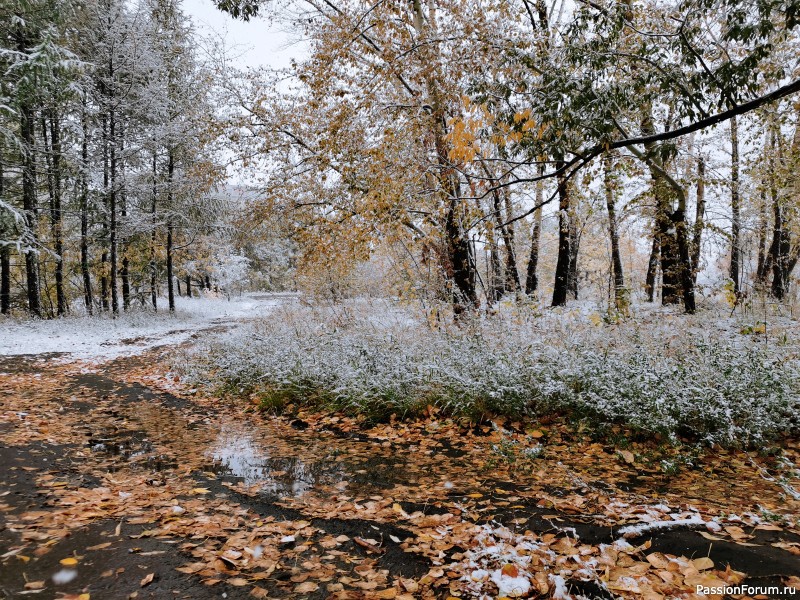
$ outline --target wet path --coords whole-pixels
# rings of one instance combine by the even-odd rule
[[[455,437],[448,424],[435,421],[414,430],[403,431],[404,425],[361,432],[334,418],[312,423],[302,417],[274,419],[200,396],[181,397],[137,381],[150,364],[165,358],[154,351],[145,357],[120,359],[101,367],[59,363],[53,357],[17,357],[0,361],[3,402],[0,507],[0,597],[90,598],[318,598],[471,597],[468,593],[446,584],[443,566],[458,563],[473,544],[475,526],[489,522],[521,536],[527,531],[554,544],[575,538],[588,545],[610,544],[620,537],[614,530],[649,510],[641,495],[622,493],[624,478],[595,479],[566,465],[559,453],[533,462],[509,461],[506,451],[499,453],[491,430]],[[800,537],[782,527],[747,527],[746,545],[712,535],[712,541],[689,528],[653,532],[631,543],[650,542],[639,553],[710,557],[720,567],[748,573],[751,584],[779,583],[788,576],[800,576],[800,559],[786,548],[800,547]],[[616,597],[606,589],[579,582],[577,575],[566,583],[599,597]],[[606,510],[614,500],[627,506],[616,518]],[[665,501],[653,496],[650,505]]]

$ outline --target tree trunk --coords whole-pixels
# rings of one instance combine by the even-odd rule
[[[173,225],[171,217],[167,222],[167,234],[166,263],[168,286],[168,304],[170,313],[175,313],[175,307],[174,277],[173,266]],[[172,210],[173,206],[173,195],[174,157],[174,150],[170,148],[168,159],[167,186],[167,202],[168,210]]]
[[[192,296],[191,278],[189,274],[188,273],[185,277],[186,289],[186,294],[187,298],[191,298]]]
[[[11,290],[10,269],[10,247],[4,244],[0,246],[0,314],[8,314],[10,311],[10,294]],[[2,154],[0,148],[0,198],[4,198],[5,188],[4,190],[5,176],[2,160]]]
[[[656,234],[659,238],[660,262],[662,277],[662,305],[676,304],[680,302],[678,268],[678,254],[675,221],[673,221],[673,198],[667,183],[658,175],[654,174],[654,187],[656,199]]]
[[[61,157],[60,120],[56,112],[52,111],[50,117],[52,160],[52,195],[53,201],[51,209],[51,224],[54,241],[54,248],[56,255],[55,277],[57,304],[57,314],[62,317],[67,311],[67,302],[64,283],[64,261],[62,209],[62,188]]]
[[[110,266],[111,307],[114,314],[119,313],[118,282],[117,231],[117,153],[116,120],[115,110],[111,110],[109,116],[110,156],[109,164],[110,186],[108,191],[109,199],[109,217],[110,229],[109,233],[110,259]]]
[[[789,256],[791,249],[791,244],[788,220],[784,208],[782,198],[778,191],[777,172],[783,160],[781,146],[777,139],[780,134],[777,124],[773,124],[772,131],[772,167],[770,171],[771,180],[770,191],[772,199],[773,217],[773,236],[769,254],[773,275],[771,289],[771,295],[781,302],[785,297],[788,287],[788,272]]]
[[[570,244],[570,201],[567,178],[559,175],[558,182],[559,210],[559,236],[558,253],[552,302],[552,306],[561,306],[566,305],[569,290],[570,262],[571,257]],[[562,168],[564,162],[560,161],[556,164],[556,169]]]
[[[7,245],[0,247],[0,314],[8,314],[10,311],[10,291],[11,287],[10,272],[10,249]]]
[[[700,268],[700,259],[702,240],[702,234],[704,226],[705,202],[705,163],[703,158],[699,158],[697,166],[696,210],[692,248],[691,266],[693,283],[696,283],[697,278]]]
[[[529,259],[526,274],[526,294],[531,295],[537,291],[538,287],[538,277],[537,273],[540,248],[540,244],[542,220],[543,184],[542,180],[536,181],[536,197],[535,195],[536,208],[534,212],[534,222],[531,237],[531,246]],[[539,172],[540,176],[544,173],[541,166]]]
[[[158,194],[157,185],[157,155],[154,149],[152,159],[152,185],[151,208],[151,226],[150,249],[150,287],[151,303],[154,311],[157,311],[157,266],[156,253],[157,231],[157,198]]]
[[[756,274],[756,284],[763,287],[766,281],[767,274],[770,268],[768,264],[767,241],[769,225],[768,221],[767,200],[766,195],[762,189],[760,197],[758,232],[758,250]]]
[[[692,315],[696,310],[696,306],[688,234],[688,228],[686,220],[686,194],[679,196],[679,204],[678,209],[675,214],[676,239],[679,253],[678,276],[681,289],[685,312]]]
[[[34,132],[34,111],[25,101],[20,108],[20,129],[23,145],[22,172],[22,188],[24,220],[28,241],[25,253],[26,285],[28,307],[31,314],[37,317],[42,317],[40,295],[37,251],[34,248],[38,241],[37,224],[36,171],[34,148],[35,141]]]
[[[729,269],[729,275],[733,283],[735,293],[740,293],[740,272],[741,252],[740,231],[741,227],[740,206],[739,161],[739,148],[737,120],[735,116],[730,121],[730,129],[732,150],[731,167],[731,210],[732,217],[731,240],[731,255]]]
[[[568,282],[568,291],[570,299],[574,300],[578,300],[578,257],[580,242],[580,234],[577,227],[577,220],[573,213],[569,220],[569,259]]]
[[[103,251],[101,255],[101,277],[100,281],[101,295],[101,306],[104,311],[108,311],[110,306],[109,297],[108,243],[109,227],[107,210],[103,217]],[[106,115],[103,115],[102,120],[103,164],[103,199],[105,204],[105,208],[108,209],[109,189],[109,152],[108,129],[108,120]]]
[[[121,227],[124,232],[127,220],[127,194],[125,176],[124,147],[125,140],[124,135],[124,126],[121,122],[119,126],[120,150],[121,158],[119,167],[121,184],[119,190]],[[120,274],[122,290],[123,309],[126,311],[130,309],[130,293],[129,260],[127,250],[127,239],[122,235],[119,243],[121,255],[122,256]]]
[[[614,300],[616,309],[621,312],[626,312],[629,302],[625,288],[623,268],[619,246],[619,236],[617,228],[617,220],[615,208],[615,193],[616,185],[611,157],[605,156],[604,161],[604,183],[609,223],[609,233],[611,249],[611,262],[614,285]]]
[[[656,280],[657,279],[658,267],[660,263],[660,237],[658,233],[657,225],[654,225],[651,250],[648,263],[648,267],[646,275],[645,286],[645,291],[648,302],[654,302],[655,298]]]
[[[503,232],[504,242],[506,246],[506,257],[505,274],[504,278],[507,290],[518,294],[522,289],[516,257],[515,238],[515,232],[512,224],[503,224],[501,228]],[[505,187],[502,192],[505,208],[505,214],[504,221],[510,220],[513,215],[513,209],[510,195]]]
[[[81,118],[82,123],[80,190],[80,210],[81,228],[80,249],[81,271],[83,283],[85,308],[90,316],[93,312],[93,300],[91,280],[89,265],[88,222],[89,195],[88,190],[88,125],[86,111],[86,104],[84,100]]]

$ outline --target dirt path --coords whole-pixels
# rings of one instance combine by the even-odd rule
[[[539,437],[545,453],[535,458],[519,450],[529,437],[514,424],[466,428],[435,416],[421,423],[378,425],[364,430],[345,417],[301,414],[276,419],[187,390],[175,394],[166,363],[175,350],[161,348],[139,357],[118,359],[100,366],[61,362],[51,355],[0,358],[0,396],[2,400],[0,463],[0,593],[3,597],[70,598],[346,598],[493,597],[497,594],[556,597],[563,591],[593,597],[690,597],[697,585],[746,583],[755,586],[796,584],[800,575],[800,539],[797,529],[798,502],[786,496],[786,488],[762,477],[773,464],[766,460],[747,470],[749,457],[732,454],[672,478],[661,477],[591,439],[566,445],[553,431]],[[624,540],[620,526],[644,523],[641,536],[631,531]],[[657,526],[669,521],[686,524],[675,527]],[[772,591],[767,597],[793,597]]]

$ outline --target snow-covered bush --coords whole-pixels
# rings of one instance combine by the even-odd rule
[[[233,394],[256,394],[269,406],[318,403],[329,407],[376,417],[415,415],[430,404],[456,415],[504,414],[516,417],[558,413],[588,421],[594,429],[618,423],[641,432],[721,444],[751,446],[799,429],[800,421],[800,364],[789,346],[767,345],[752,336],[736,334],[714,335],[714,328],[700,318],[655,319],[648,325],[625,323],[608,326],[580,316],[555,313],[532,319],[514,319],[498,316],[455,327],[433,330],[394,307],[354,305],[341,311],[307,308],[286,309],[237,333],[217,338],[192,353],[184,368],[190,378]]]

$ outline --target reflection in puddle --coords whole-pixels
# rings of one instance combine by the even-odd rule
[[[250,432],[231,426],[223,426],[215,442],[207,453],[214,461],[213,470],[241,478],[246,485],[260,484],[262,492],[267,494],[300,496],[317,486],[327,484],[337,484],[346,480],[347,474],[340,463],[325,461],[307,463],[297,457],[271,457],[267,449],[259,444]]]

